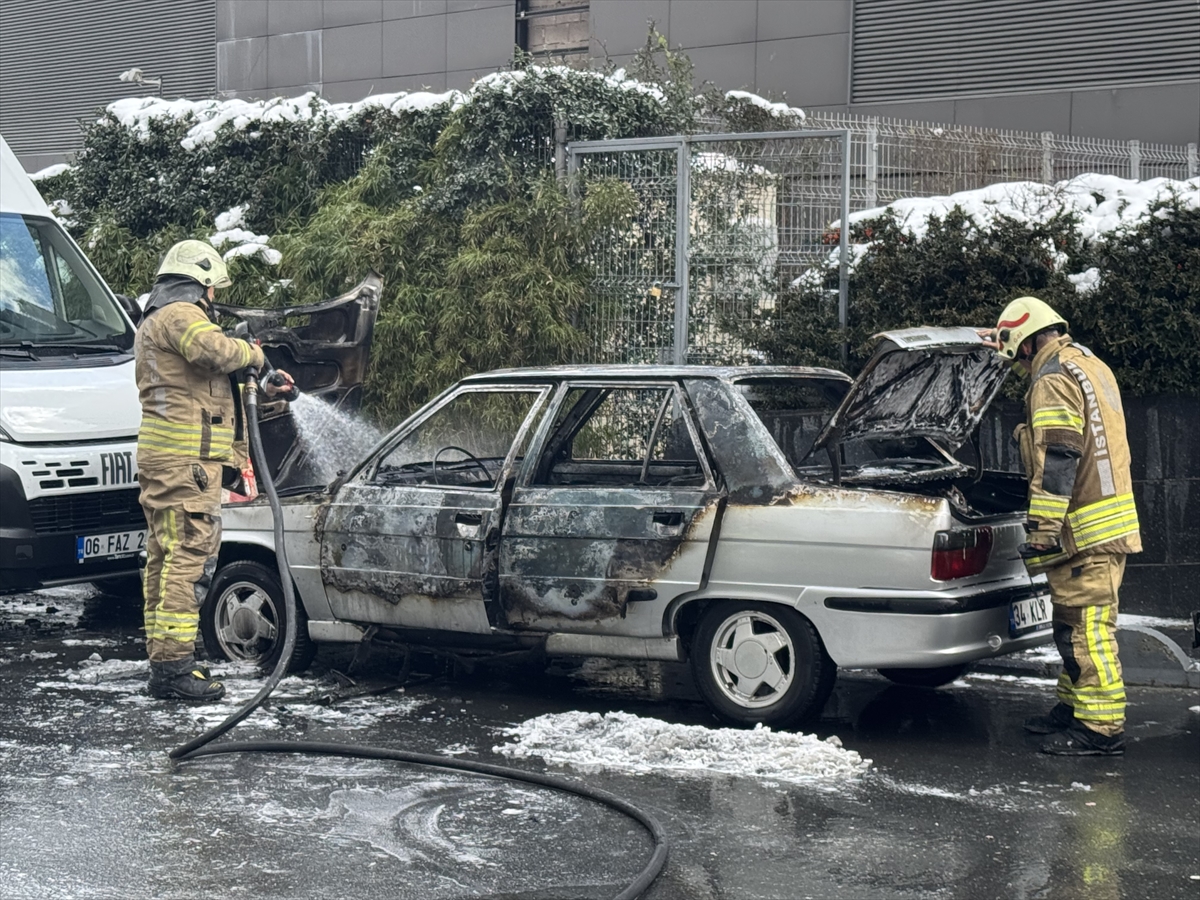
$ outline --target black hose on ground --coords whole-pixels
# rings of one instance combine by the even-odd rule
[[[502,766],[397,750],[385,747],[324,742],[258,740],[211,745],[212,741],[240,723],[266,700],[286,673],[296,642],[297,603],[287,558],[281,505],[263,450],[258,418],[258,374],[252,370],[248,378],[245,394],[246,416],[252,458],[258,482],[267,496],[273,517],[274,544],[287,614],[283,647],[275,666],[260,691],[222,722],[168,753],[170,759],[179,762],[223,754],[245,752],[298,753],[396,761],[443,769],[468,772],[547,787],[599,802],[635,820],[647,830],[654,844],[652,856],[637,877],[616,896],[616,900],[635,900],[650,886],[664,868],[668,854],[668,844],[664,829],[654,817],[615,795],[563,778]]]

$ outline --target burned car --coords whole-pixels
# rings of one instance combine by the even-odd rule
[[[302,614],[293,668],[308,664],[316,642],[356,642],[380,638],[453,647],[542,650],[546,655],[690,661],[698,690],[726,723],[789,725],[821,710],[840,667],[875,668],[899,683],[935,685],[954,679],[971,662],[1048,642],[1050,605],[1045,582],[1029,578],[1019,557],[1026,492],[1021,475],[987,471],[963,447],[1007,375],[1005,366],[966,328],[888,332],[859,380],[818,368],[591,366],[496,371],[467,378],[424,406],[328,486],[293,485],[284,492],[285,537]],[[201,617],[208,648],[223,656],[269,661],[281,651],[283,605],[275,568],[270,508],[262,501],[226,508],[220,567]]]

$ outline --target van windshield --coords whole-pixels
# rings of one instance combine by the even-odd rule
[[[0,347],[24,349],[39,356],[67,353],[98,353],[129,352],[133,342],[133,330],[116,303],[58,224],[50,219],[12,214],[0,214]]]

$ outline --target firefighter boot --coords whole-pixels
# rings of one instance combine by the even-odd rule
[[[1041,753],[1060,756],[1120,756],[1124,754],[1125,741],[1123,732],[1108,736],[1095,731],[1077,723],[1065,730],[1053,735],[1041,748]]]
[[[151,662],[151,673],[149,683],[149,693],[157,699],[174,699],[195,702],[209,702],[218,700],[226,693],[222,682],[212,680],[206,667],[199,665],[191,656],[183,659],[167,662]]]
[[[1027,718],[1024,722],[1023,726],[1026,731],[1035,734],[1049,734],[1065,730],[1071,727],[1074,720],[1074,711],[1072,707],[1059,701],[1047,714]]]

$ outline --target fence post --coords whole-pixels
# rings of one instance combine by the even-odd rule
[[[1130,180],[1140,180],[1141,145],[1139,140],[1129,140],[1130,176]]]
[[[1187,176],[1189,179],[1200,175],[1200,154],[1198,154],[1198,146],[1196,142],[1187,144]]]
[[[680,365],[686,364],[689,339],[689,276],[688,267],[690,227],[690,146],[687,138],[682,138],[677,147],[676,245],[675,281],[677,285],[675,296],[673,347],[673,364]]]
[[[848,361],[848,343],[847,338],[849,271],[849,233],[850,159],[852,131],[847,129],[842,132],[842,156],[841,215],[839,234],[839,326],[841,334],[841,361],[844,369]]]
[[[567,176],[566,150],[567,132],[567,123],[562,117],[556,116],[554,122],[555,160],[555,169],[556,179],[561,183]]]
[[[1043,183],[1049,185],[1054,184],[1054,164],[1053,143],[1054,133],[1050,131],[1044,131],[1041,133],[1042,145],[1042,179]]]
[[[878,117],[871,116],[867,119],[866,142],[867,155],[866,162],[866,177],[867,209],[875,208],[878,204]]]

